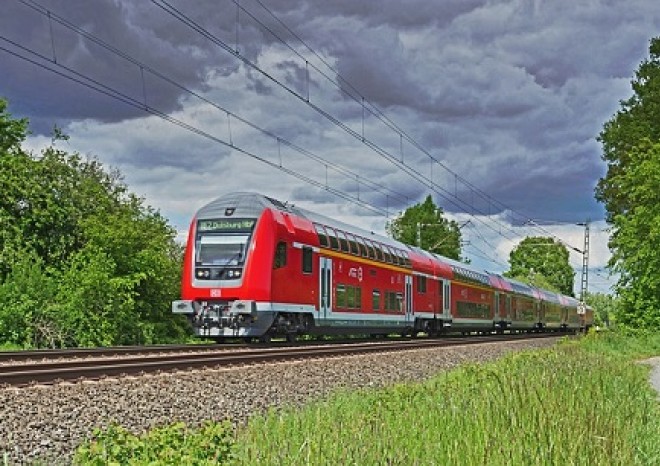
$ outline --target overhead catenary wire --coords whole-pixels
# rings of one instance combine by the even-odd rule
[[[388,198],[409,201],[408,197],[401,193],[385,188],[381,184],[359,175],[340,165],[322,158],[271,132],[266,130],[213,102],[196,92],[181,85],[163,74],[106,43],[54,14],[48,12],[50,17],[55,19],[66,27],[79,33],[90,40],[134,64],[142,71],[147,71],[222,111],[227,114],[229,129],[229,141],[223,141],[227,146],[239,149],[239,152],[246,153],[234,144],[231,137],[230,115],[239,121],[285,145],[335,171],[357,180],[362,184],[384,195]],[[146,89],[143,89],[143,101],[139,101],[83,74],[66,67],[50,58],[25,47],[10,39],[2,37],[4,41],[43,60],[54,64],[67,72],[66,74],[51,67],[42,67],[78,83],[84,85],[131,106],[142,109],[162,117],[163,113],[152,107],[146,106]],[[369,210],[389,217],[389,212],[366,202],[358,198],[358,204],[364,206],[370,206]],[[2,46],[2,50],[37,65],[42,66],[37,62],[3,47]],[[326,191],[333,191],[327,183],[323,186],[315,182],[316,186],[321,187]],[[280,165],[281,171],[287,171],[291,174],[298,173]],[[77,74],[78,78],[74,78],[67,73]],[[19,0],[23,3],[28,4],[34,2]],[[39,10],[37,5],[37,11],[45,14],[45,10]],[[190,130],[195,127],[188,125]],[[27,6],[36,7],[31,4]]]
[[[151,1],[167,11],[186,24],[202,34],[213,42],[232,54],[251,67],[278,84],[300,99],[300,95],[286,85],[267,73],[255,64],[243,57],[222,41],[206,31],[164,0],[159,1],[153,0]],[[163,79],[176,85],[184,90],[191,91],[173,82],[161,73],[156,74],[154,70],[146,65],[137,61],[123,52],[105,43],[82,29],[55,15],[50,11],[32,0],[17,0],[41,13],[58,19],[61,24],[72,30],[84,36],[112,52],[151,72]],[[469,207],[452,200],[449,192],[431,182],[424,175],[403,163],[400,167],[411,176],[424,184],[458,207]],[[319,107],[308,102],[316,110],[336,124],[357,138],[358,134],[349,127]],[[381,148],[370,140],[366,139],[362,142],[384,157],[397,164],[397,158]],[[498,231],[482,219],[475,217],[478,221],[494,231]],[[192,93],[197,97],[204,99],[198,93]],[[334,167],[332,163],[328,162],[327,166]],[[48,60],[48,58],[41,56],[42,59]],[[211,104],[216,104],[209,101],[206,101]],[[219,107],[223,111],[227,111],[223,108]],[[230,141],[230,146],[234,144]]]
[[[57,63],[52,66],[32,59],[16,51],[0,45],[0,49],[18,58],[103,94],[116,100],[159,117],[188,131],[230,148],[305,182],[381,215],[388,215],[385,210],[349,195],[343,191],[332,188],[293,170],[281,166],[260,156],[231,143],[147,105],[115,89],[74,70]],[[48,62],[52,63],[50,59],[32,50],[26,48],[1,35],[1,39],[20,49]]]
[[[92,34],[31,0],[17,0],[27,6],[55,21],[73,32],[78,34],[139,68],[142,75],[142,81],[144,101],[146,106],[146,87],[143,73],[146,71],[182,91],[208,104],[227,115],[228,121],[230,145],[232,144],[230,117],[283,144],[299,153],[324,165],[329,168],[350,178],[355,178],[359,175],[346,167],[323,158],[270,131],[265,129],[254,123],[229,110],[220,104],[183,85],[161,72],[102,40]],[[382,183],[378,183],[360,175],[362,183],[376,191],[380,192],[400,201],[410,202],[409,196],[382,186]],[[43,59],[48,59],[42,56]]]
[[[257,72],[311,108],[319,114],[357,140],[361,142],[373,151],[387,160],[417,181],[433,191],[448,202],[458,208],[473,212],[472,216],[486,227],[508,239],[512,238],[501,232],[502,227],[511,233],[516,234],[508,225],[500,223],[485,212],[476,208],[444,188],[438,185],[417,170],[402,162],[395,156],[368,138],[363,138],[361,134],[311,101],[307,100],[305,96],[267,72],[258,65],[236,51],[227,43],[213,34],[166,0],[150,0],[157,6],[164,10],[175,18],[235,57],[251,69]],[[488,221],[498,223],[500,228],[496,228],[489,224]],[[484,217],[480,219],[474,212]]]
[[[516,212],[503,204],[484,193],[454,172],[443,166],[446,170],[455,175],[455,178],[473,189],[480,196],[489,201],[489,211],[487,212],[475,208],[473,203],[469,203],[459,197],[457,192],[453,194],[449,191],[435,183],[432,175],[430,179],[418,170],[414,169],[403,162],[403,158],[398,157],[390,153],[372,141],[365,137],[364,130],[360,132],[355,131],[347,125],[327,112],[317,105],[309,101],[309,94],[305,95],[297,92],[279,81],[276,77],[270,75],[265,71],[240,54],[238,47],[238,40],[235,48],[229,46],[225,47],[225,43],[203,29],[194,22],[189,22],[185,21],[186,15],[175,17],[186,24],[241,61],[247,66],[261,73],[266,77],[276,83],[296,97],[312,107],[316,111],[352,136],[356,138],[372,150],[385,158],[410,176],[431,189],[452,205],[460,209],[464,209],[473,213],[469,214],[477,221],[493,231],[506,238],[511,240],[511,237],[502,233],[501,229],[504,225],[504,229],[515,236],[517,236],[518,232],[498,221],[490,215],[490,207],[491,203],[497,204],[505,207],[507,211]],[[358,193],[360,183],[378,192],[380,187],[388,192],[387,198],[394,198],[403,199],[398,197],[401,193],[383,187],[381,183],[376,183],[350,170],[342,171],[345,168],[321,158],[310,152],[272,133],[264,130],[262,133],[277,140],[278,148],[280,143],[325,165],[326,169],[330,168],[338,171],[349,177],[353,176],[358,182]],[[389,122],[388,127],[396,131],[402,140],[405,139],[412,144],[416,144],[413,139],[366,99],[346,80],[318,54],[293,32],[290,28],[286,27],[288,31],[319,59],[321,62],[335,73],[337,77],[344,85],[339,87],[344,91],[347,87],[358,93],[359,101],[363,109],[367,106],[367,111],[374,115],[379,114],[384,120]],[[172,14],[179,11],[164,0],[159,1],[152,0],[153,3]],[[138,64],[143,77],[145,71],[155,75],[172,83],[167,76],[158,73],[143,64]],[[325,78],[334,83],[334,81],[327,73],[323,73],[319,68],[301,55],[297,55],[302,59],[305,59],[307,65],[324,76]],[[40,8],[49,16],[49,23],[52,30],[51,16],[51,12],[38,5],[36,2],[29,0],[18,0],[25,4]],[[198,93],[191,93],[196,97],[203,100],[221,110],[225,109],[217,103],[208,101],[205,97]],[[147,90],[142,76],[143,96],[143,102],[140,102],[140,108],[148,107],[146,103]],[[426,153],[430,157],[432,161],[442,166],[442,163],[436,159],[419,145],[418,149]],[[242,122],[256,130],[261,131],[263,129],[251,124],[248,120],[243,119]],[[53,59],[50,61],[46,56],[41,58],[57,65],[55,50],[53,50]],[[321,189],[328,191],[328,185],[327,183],[320,185]],[[147,111],[152,114],[156,109],[149,107]],[[490,223],[495,223],[499,225],[500,231],[495,227]],[[112,95],[115,99],[122,100],[119,95]],[[233,141],[229,140],[229,146],[234,148]],[[231,114],[233,118],[239,119],[239,115]],[[240,5],[241,11],[245,11],[243,5]],[[293,46],[288,48],[295,53]],[[51,41],[54,45],[52,34],[51,35]],[[352,96],[353,100],[357,100],[355,96]],[[168,11],[167,7],[174,8]],[[481,219],[475,212],[483,217]],[[390,214],[386,211],[386,217]],[[276,163],[273,167],[278,168]],[[257,0],[260,5],[265,6]],[[238,7],[238,2],[234,1]],[[378,210],[382,213],[382,208]],[[348,93],[345,95],[352,95]]]
[[[525,222],[530,221],[530,217],[521,213],[491,196],[448,167],[434,156],[408,133],[387,116],[380,108],[365,98],[363,94],[341,75],[337,69],[328,62],[260,0],[254,0],[259,6],[301,44],[328,69],[334,73],[338,81],[354,91],[356,95],[350,93],[317,67],[312,65],[318,73],[336,86],[346,95],[362,106],[364,112],[366,104],[367,110],[400,136],[401,140],[405,139],[416,148],[429,157],[432,162],[437,164],[446,171],[454,176],[456,181],[460,181],[483,199],[489,202],[489,206],[494,203],[503,210],[515,214]],[[264,23],[246,9],[245,4],[241,4],[236,0],[232,0],[237,6],[259,24],[274,37],[301,59],[308,63],[309,61]]]

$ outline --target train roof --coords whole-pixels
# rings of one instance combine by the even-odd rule
[[[489,273],[490,277],[490,281],[492,286],[502,291],[511,292],[512,290],[512,286],[508,280],[499,274],[493,273]]]
[[[216,199],[205,205],[198,210],[196,216],[199,219],[211,219],[231,216],[238,218],[257,218],[267,208],[276,208],[279,210],[286,210],[286,205],[272,198],[254,193],[240,192],[227,194]]]
[[[559,293],[553,292],[538,288],[536,288],[537,292],[540,294],[542,299],[548,302],[554,303],[557,304],[563,304]]]
[[[455,278],[459,278],[466,281],[478,283],[489,286],[492,286],[490,278],[487,273],[468,264],[464,263],[442,256],[435,254],[433,254],[436,259],[450,266],[453,272]]]
[[[535,288],[531,287],[531,286],[513,279],[509,278],[502,278],[510,284],[513,292],[535,298],[538,298],[538,294],[535,292]]]
[[[328,226],[391,246],[406,250],[411,249],[408,245],[387,237],[322,215],[278,200],[261,194],[250,192],[236,192],[219,197],[199,209],[196,215],[198,219],[206,219],[230,216],[239,218],[246,217],[257,218],[267,207],[299,216],[312,222]]]

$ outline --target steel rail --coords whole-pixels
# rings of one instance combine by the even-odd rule
[[[120,346],[108,347],[48,349],[32,350],[6,351],[0,351],[0,362],[21,361],[43,359],[66,358],[76,357],[107,356],[127,354],[144,354],[180,351],[194,351],[212,349],[217,349],[218,344],[192,344],[186,345],[175,344],[171,345]]]
[[[129,375],[186,369],[206,368],[318,358],[324,358],[380,352],[403,351],[428,348],[480,344],[540,338],[559,337],[557,333],[533,335],[493,335],[468,338],[453,338],[348,344],[258,349],[249,348],[242,351],[228,352],[220,348],[202,353],[184,354],[156,354],[117,359],[110,358],[97,358],[62,360],[0,366],[0,385],[25,386],[37,383],[46,384],[83,379],[96,379],[124,375]]]

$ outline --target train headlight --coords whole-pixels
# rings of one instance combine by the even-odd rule
[[[211,273],[210,269],[208,269],[200,268],[196,270],[196,277],[199,279],[209,279],[211,275]]]

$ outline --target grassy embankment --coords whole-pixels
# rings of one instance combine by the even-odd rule
[[[660,354],[660,334],[599,334],[586,337],[577,342],[565,342],[555,349],[513,354],[493,363],[468,365],[439,375],[426,383],[399,385],[386,389],[339,393],[327,401],[313,404],[301,410],[273,411],[264,416],[253,418],[247,427],[234,432],[228,425],[207,425],[201,430],[187,432],[182,426],[153,431],[149,437],[137,438],[117,428],[100,433],[99,442],[79,450],[77,458],[80,464],[105,464],[112,459],[120,463],[146,464],[351,465],[553,465],[584,464],[649,465],[660,464],[660,405],[648,382],[648,366],[633,363],[635,359]]]

